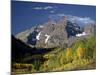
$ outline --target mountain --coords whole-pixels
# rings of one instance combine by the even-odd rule
[[[71,46],[75,41],[76,40],[80,38],[87,38],[87,37],[95,34],[95,24],[88,23],[88,24],[81,27],[81,25],[76,24],[78,23],[73,23],[69,20],[68,19],[66,16],[61,17],[58,21],[55,21],[51,19],[48,19],[50,20],[42,25],[35,26],[29,29],[19,33],[16,36],[16,38],[21,40],[22,41],[26,44],[30,46],[31,47],[47,48],[62,47],[64,47]]]
[[[96,33],[96,25],[91,23],[88,23],[88,24],[84,26],[84,32],[85,32],[89,35],[95,35]]]

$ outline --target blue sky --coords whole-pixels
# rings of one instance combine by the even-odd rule
[[[87,23],[88,22],[95,22],[96,20],[96,7],[94,6],[79,5],[63,4],[47,3],[36,2],[32,2],[16,1],[11,1],[11,20],[12,26],[11,24],[12,34],[14,34],[14,35],[18,33],[34,26],[35,25],[42,24],[46,22],[47,20],[48,22],[48,18],[54,18],[52,19],[57,18],[63,16],[69,16],[71,20],[76,19],[81,22]]]

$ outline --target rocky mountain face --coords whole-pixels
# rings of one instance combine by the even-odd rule
[[[32,47],[36,46],[34,47],[46,48],[61,47],[65,47],[70,46],[70,43],[71,45],[74,41],[75,40],[82,37],[92,35],[96,34],[95,33],[95,25],[93,24],[84,25],[84,27],[79,27],[81,26],[76,23],[71,23],[68,19],[67,21],[67,17],[63,16],[60,20],[56,21],[50,20],[42,25],[36,26],[33,27],[27,30],[17,34],[16,37],[18,39],[19,39],[28,45]]]
[[[84,32],[86,32],[86,34],[91,35],[95,35],[96,33],[96,25],[94,24],[90,24],[92,23],[85,25],[84,28]]]

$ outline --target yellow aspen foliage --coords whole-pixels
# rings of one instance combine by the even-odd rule
[[[62,54],[61,53],[60,60],[61,65],[65,64],[65,56]]]
[[[77,55],[78,59],[84,58],[85,56],[85,49],[80,46],[78,47],[76,53],[77,51]]]
[[[71,62],[73,58],[72,48],[71,50],[71,48],[67,48],[66,54],[67,62]]]
[[[67,48],[65,52],[61,54],[60,59],[61,66],[62,65],[66,64],[72,61],[73,60],[73,56],[72,49],[71,48]]]

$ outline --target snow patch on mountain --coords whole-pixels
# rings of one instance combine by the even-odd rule
[[[41,40],[40,39],[41,32],[40,31],[36,37],[37,40]]]
[[[46,36],[45,43],[47,43],[49,38],[50,38],[50,35],[46,35],[48,34],[44,35]]]
[[[79,37],[87,35],[84,31],[83,33],[80,34],[76,34],[76,37]]]

